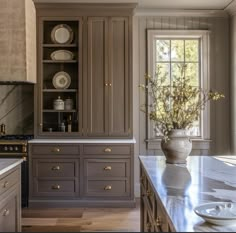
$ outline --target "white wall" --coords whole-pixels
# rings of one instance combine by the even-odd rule
[[[134,85],[133,89],[134,97],[133,107],[134,119],[134,136],[137,142],[135,146],[135,192],[138,197],[139,193],[139,166],[138,155],[155,154],[155,151],[147,151],[145,142],[146,136],[146,131],[145,114],[140,111],[140,106],[145,103],[145,97],[143,92],[139,92],[138,84],[144,83],[144,75],[146,71],[146,64],[147,60],[146,49],[146,29],[188,29],[192,30],[197,29],[203,30],[206,29],[211,31],[210,38],[210,86],[215,89],[225,94],[225,99],[216,103],[211,104],[211,123],[210,132],[212,141],[211,144],[211,153],[215,155],[230,153],[230,125],[229,92],[230,88],[229,69],[229,18],[225,16],[201,16],[182,16],[178,11],[178,16],[134,16],[133,37],[133,80]]]

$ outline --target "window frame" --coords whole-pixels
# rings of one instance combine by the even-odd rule
[[[200,76],[200,84],[201,88],[205,89],[209,89],[210,85],[210,47],[209,38],[210,30],[167,30],[147,29],[147,74],[153,76],[155,67],[155,56],[156,54],[153,49],[154,47],[155,39],[200,39],[200,70],[199,68]],[[205,107],[201,114],[201,120],[200,124],[201,126],[200,130],[201,130],[200,136],[191,137],[194,143],[195,140],[198,143],[195,143],[197,149],[209,149],[210,135],[210,103],[208,102]],[[153,123],[146,114],[147,137],[146,141],[148,145],[148,149],[160,149],[160,145],[161,137],[156,136],[154,132],[154,125]],[[148,107],[150,102],[150,97],[146,94],[146,101]],[[146,110],[149,112],[150,108]],[[156,142],[159,144],[155,146]],[[195,147],[193,144],[193,149]]]

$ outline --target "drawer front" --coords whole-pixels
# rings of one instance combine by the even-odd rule
[[[84,159],[85,176],[90,177],[129,177],[130,175],[130,160],[126,159],[127,160],[117,159],[105,159],[107,160],[101,159]]]
[[[0,180],[0,194],[4,193],[6,191],[15,184],[17,183],[18,179],[20,176],[20,170],[18,169],[4,177]]]
[[[35,179],[34,184],[34,195],[39,196],[75,196],[75,195],[78,190],[76,190],[75,180],[43,180]]]
[[[10,193],[10,194],[2,203],[0,200],[0,232],[17,232],[18,230],[17,225],[18,227],[17,214],[17,195],[14,191],[14,193]]]
[[[49,159],[34,159],[33,162],[33,172],[34,176],[41,177],[74,177],[78,175],[79,162],[75,160],[67,159],[62,160],[56,159],[57,160]]]
[[[67,154],[79,155],[80,153],[79,145],[68,145],[54,144],[45,145],[40,144],[42,145],[32,145],[32,149],[31,150],[33,155],[43,155],[47,154],[52,155],[52,154],[59,155],[69,155]]]
[[[98,196],[105,197],[121,197],[128,196],[130,193],[129,181],[125,180],[88,180],[86,183],[85,192],[85,196],[93,196],[100,197]]]
[[[83,154],[86,155],[104,155],[108,154],[123,155],[128,155],[131,153],[131,149],[130,145],[110,145],[106,144],[108,145],[84,145],[83,150]]]

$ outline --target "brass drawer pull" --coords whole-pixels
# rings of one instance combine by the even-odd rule
[[[111,190],[112,189],[111,185],[108,185],[104,187],[104,190]]]
[[[148,222],[146,225],[146,228],[149,229],[150,229],[151,225],[152,224]]]
[[[60,166],[53,166],[51,169],[51,170],[56,171],[56,170],[60,170]]]
[[[106,148],[105,147],[104,152],[111,152],[113,150],[110,148]]]
[[[9,184],[8,180],[7,182],[6,180],[3,185],[3,188],[7,188]]]
[[[2,216],[8,216],[10,214],[10,210],[8,209],[4,209]]]
[[[54,148],[53,147],[52,152],[60,152],[60,149],[58,148]]]
[[[54,185],[53,184],[52,189],[57,190],[59,190],[61,188],[60,185]]]
[[[105,171],[109,171],[113,168],[111,166],[107,166],[105,167],[104,168]]]

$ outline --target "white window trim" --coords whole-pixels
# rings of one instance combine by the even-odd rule
[[[210,86],[210,48],[209,37],[210,31],[206,30],[163,30],[147,29],[147,57],[148,55],[147,64],[147,73],[153,76],[154,74],[154,65],[155,57],[154,59],[155,54],[153,53],[154,43],[154,39],[168,38],[172,39],[177,38],[188,38],[201,39],[201,54],[200,52],[201,58],[200,64],[201,68],[201,73],[200,77],[201,87],[208,90]],[[205,107],[205,110],[202,111],[201,122],[202,125],[201,130],[201,137],[193,138],[193,148],[201,149],[201,141],[202,143],[202,148],[206,149],[206,145],[210,146],[210,103],[208,102]],[[155,149],[154,145],[156,144],[156,149],[160,149],[160,137],[155,137],[153,129],[154,125],[152,121],[147,117],[147,139],[146,141],[148,145],[148,149]],[[150,104],[150,100],[149,96],[147,100]],[[198,142],[196,142],[194,146],[194,141]]]

